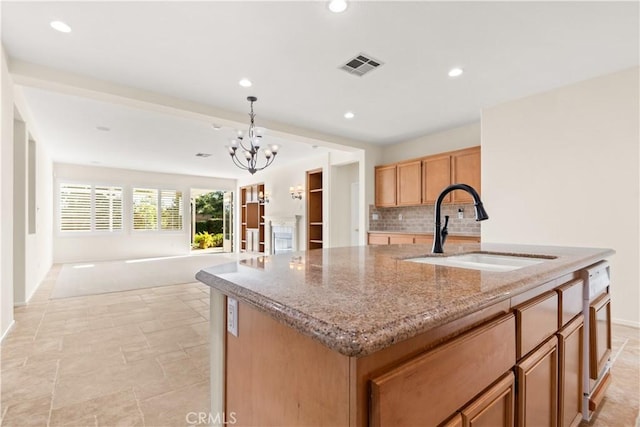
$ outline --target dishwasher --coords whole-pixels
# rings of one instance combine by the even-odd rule
[[[583,420],[589,421],[594,413],[598,408],[604,397],[605,392],[611,380],[610,371],[611,364],[610,360],[611,352],[611,308],[609,288],[610,284],[610,267],[608,261],[602,261],[583,270],[582,277],[584,282],[583,295],[583,307],[585,338],[583,340],[583,403],[582,408]]]

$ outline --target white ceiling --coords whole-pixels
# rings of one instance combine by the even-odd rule
[[[258,124],[263,119],[372,144],[388,144],[478,120],[484,107],[638,65],[639,49],[639,4],[631,2],[352,2],[344,14],[329,13],[324,2],[2,2],[2,42],[11,58],[190,101],[238,114],[248,112],[247,94],[260,98],[255,106]],[[29,88],[25,93],[43,139],[71,162],[87,162],[82,146],[93,148],[93,160],[109,166],[118,159],[148,155],[154,170],[188,169],[197,174],[203,162],[215,163],[214,156],[224,156],[224,138],[212,136],[211,124]],[[385,63],[364,77],[352,76],[337,68],[362,51]],[[278,161],[284,162],[287,150],[295,157],[312,149],[295,141],[280,141],[283,147]],[[54,19],[63,20],[74,29],[69,35],[56,32],[47,25]],[[455,65],[464,68],[464,75],[453,80],[446,72]],[[236,83],[245,76],[255,84],[247,90]],[[192,157],[198,150],[215,154],[206,160]],[[342,118],[348,109],[357,115],[352,121]],[[97,132],[95,126],[110,126],[111,132]]]

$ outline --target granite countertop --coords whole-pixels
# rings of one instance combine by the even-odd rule
[[[557,257],[539,264],[507,272],[492,272],[448,267],[403,261],[403,259],[423,256],[430,253],[430,245],[366,246],[326,249],[251,258],[202,270],[195,275],[198,280],[228,295],[254,306],[302,333],[347,356],[364,356],[509,298],[548,281],[590,265],[613,254],[614,250],[606,249],[473,243],[449,247],[444,255],[482,251],[517,254],[540,255]]]

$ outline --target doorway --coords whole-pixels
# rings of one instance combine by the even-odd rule
[[[232,252],[233,249],[231,243],[233,230],[232,223],[229,227],[229,217],[232,211],[232,193],[217,190],[205,189],[191,189],[191,231],[190,246],[192,254],[199,253],[224,252]]]

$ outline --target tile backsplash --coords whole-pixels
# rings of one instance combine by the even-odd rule
[[[434,205],[393,207],[383,208],[369,205],[369,225],[370,231],[401,231],[421,233],[424,232],[433,232],[434,224]],[[480,222],[475,221],[475,213],[473,204],[461,204],[459,205],[442,205],[442,222],[444,225],[444,216],[449,214],[450,218],[448,227],[449,233],[458,234],[480,235]],[[463,219],[458,219],[458,209],[463,209]],[[374,219],[375,214],[377,214],[377,219]]]

